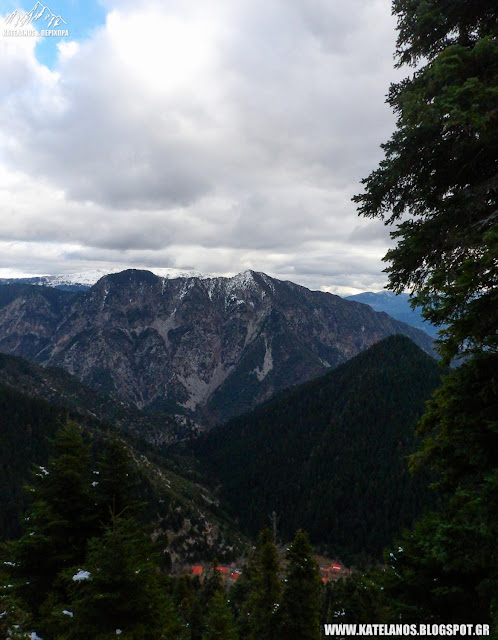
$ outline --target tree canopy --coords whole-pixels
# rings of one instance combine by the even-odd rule
[[[397,551],[387,556],[388,564],[384,584],[402,619],[469,620],[498,623],[498,565],[496,555],[498,532],[497,484],[498,476],[498,225],[498,10],[495,2],[462,0],[393,0],[393,12],[398,16],[397,64],[417,67],[411,76],[391,87],[387,99],[397,116],[397,128],[383,148],[386,156],[364,182],[365,192],[355,197],[361,216],[380,218],[397,228],[390,234],[397,244],[387,252],[389,287],[398,292],[408,289],[428,320],[441,327],[439,346],[444,361],[459,364],[445,379],[432,398],[418,431],[426,438],[419,452],[411,458],[414,467],[426,462],[438,472],[445,502],[440,512],[425,515],[411,532],[406,533]]]
[[[393,11],[398,17],[397,64],[421,65],[413,75],[390,87],[387,101],[397,116],[397,127],[390,140],[382,146],[386,156],[364,181],[365,193],[355,196],[361,216],[381,218],[397,227],[390,235],[398,242],[385,256],[391,289],[398,292],[408,289],[413,293],[414,303],[422,306],[423,315],[437,326],[446,325],[440,336],[442,354],[449,360],[460,352],[474,352],[484,349],[496,351],[498,344],[496,331],[498,316],[498,152],[498,53],[496,4],[492,2],[456,2],[452,0],[398,0],[393,3]]]

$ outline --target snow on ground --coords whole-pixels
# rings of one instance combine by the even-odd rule
[[[72,578],[73,581],[78,581],[87,580],[90,576],[90,572],[80,569],[79,570]]]

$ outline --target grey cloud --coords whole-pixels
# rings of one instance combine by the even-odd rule
[[[260,3],[253,3],[236,16],[234,41],[220,41],[220,68],[211,70],[213,83],[220,85],[222,98],[216,105],[204,104],[192,86],[191,102],[198,103],[197,109],[187,109],[184,96],[161,96],[140,95],[127,69],[121,68],[103,33],[74,60],[66,61],[59,89],[63,111],[40,110],[39,105],[19,109],[22,118],[18,128],[19,144],[11,150],[10,159],[15,165],[34,172],[41,172],[68,192],[69,197],[124,208],[189,205],[212,190],[214,184],[222,184],[229,190],[244,182],[247,189],[258,190],[262,172],[268,182],[276,168],[287,166],[290,174],[302,173],[306,179],[335,181],[351,175],[362,156],[362,146],[370,143],[375,122],[383,121],[384,129],[390,128],[391,118],[386,116],[381,99],[373,101],[369,112],[365,113],[363,98],[365,91],[379,88],[366,76],[357,87],[341,66],[346,57],[337,58],[314,48],[306,22],[301,22],[287,4],[276,3],[274,11],[258,11]],[[330,38],[354,31],[354,6],[337,13],[304,1],[296,6],[315,24],[322,15],[322,30],[329,24]],[[206,111],[212,106],[227,114],[227,122],[213,120]],[[182,125],[187,121],[198,133],[198,139],[182,135]],[[346,26],[336,19],[335,14],[347,15]],[[377,125],[375,139],[381,140]],[[205,143],[202,138],[207,132],[209,140]],[[324,170],[332,173],[325,179]]]
[[[389,246],[390,238],[390,228],[386,227],[381,221],[377,220],[365,224],[356,226],[352,232],[348,237],[348,242],[354,245],[362,245],[370,243],[380,244],[385,247]]]
[[[254,2],[212,0],[202,7],[190,0],[142,4],[106,1],[116,11],[112,20],[70,58],[61,60],[58,80],[52,75],[49,82],[28,57],[11,60],[11,75],[23,88],[10,81],[7,99],[0,108],[0,124],[9,137],[2,151],[10,170],[24,171],[27,180],[44,186],[47,204],[38,205],[35,188],[20,198],[12,189],[10,205],[17,215],[0,230],[0,239],[78,245],[76,252],[64,250],[70,260],[127,260],[157,264],[166,259],[181,267],[188,263],[199,269],[211,266],[233,272],[241,268],[286,269],[297,278],[320,283],[352,273],[366,273],[371,280],[383,265],[357,250],[372,243],[381,249],[386,239],[385,231],[359,225],[350,197],[359,190],[358,182],[380,159],[379,145],[393,129],[393,118],[383,101],[389,83],[392,43],[385,38],[392,28],[383,3],[360,0],[332,3],[321,0]],[[145,11],[160,24],[169,12],[185,24],[212,9],[212,21],[221,21],[206,58],[194,59],[191,85],[182,77],[171,80],[175,60],[157,59],[169,51],[158,39],[156,58],[145,56],[146,41],[128,42],[119,32],[132,12],[131,24]],[[136,59],[118,47],[135,47]],[[329,244],[324,252],[313,245],[320,240]],[[50,192],[60,192],[57,200],[50,203]]]

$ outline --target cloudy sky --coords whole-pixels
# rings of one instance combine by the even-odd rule
[[[381,260],[391,240],[381,222],[358,219],[351,197],[361,190],[360,180],[375,168],[382,155],[379,146],[394,130],[394,118],[384,101],[390,82],[402,77],[393,67],[395,21],[390,14],[390,0],[85,0],[47,1],[48,8],[64,20],[59,27],[69,30],[69,37],[8,36],[6,17],[17,9],[29,11],[37,2],[0,0],[0,276],[69,273],[95,268],[138,267],[174,267],[225,276],[251,268],[313,288],[342,293],[381,289],[386,281]],[[23,28],[48,29],[42,18]]]

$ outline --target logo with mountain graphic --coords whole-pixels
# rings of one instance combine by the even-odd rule
[[[6,28],[4,30],[4,36],[24,36],[28,35],[37,36],[69,36],[69,31],[63,27],[68,24],[61,16],[54,14],[48,7],[37,1],[33,8],[28,12],[21,9],[16,9],[10,14],[6,16],[4,23]]]

